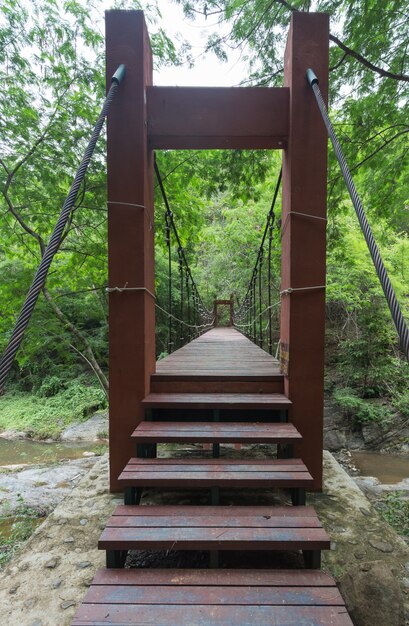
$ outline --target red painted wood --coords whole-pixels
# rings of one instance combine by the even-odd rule
[[[153,594],[150,586],[124,586],[100,585],[91,587],[85,598],[85,603],[123,604],[182,605],[237,605],[244,606],[248,605],[257,606],[345,606],[338,590],[334,587],[330,588],[320,587],[282,587],[278,588],[264,587],[259,588],[249,587],[233,587],[215,586],[208,588],[202,588],[182,585],[176,586],[157,586]]]
[[[124,472],[119,475],[120,485],[127,486],[159,487],[166,488],[176,487],[191,488],[205,488],[214,486],[235,488],[239,487],[268,488],[293,488],[298,487],[309,488],[313,486],[313,481],[309,473],[261,472],[194,472],[188,472],[184,470],[177,472],[137,472]]]
[[[319,78],[321,90],[326,98],[328,82],[328,15],[293,11],[285,56],[284,71],[285,86],[290,89],[290,131],[288,146],[283,155],[282,257],[281,289],[325,286],[326,226],[326,184],[327,134],[312,91],[306,80],[306,69],[312,67]],[[285,380],[285,392],[293,403],[291,419],[304,437],[303,442],[296,450],[306,463],[314,478],[314,487],[319,491],[322,487],[324,344],[325,320],[325,289],[303,290],[282,296],[281,313],[281,353],[289,372]],[[319,219],[300,216],[299,212]]]
[[[266,471],[307,472],[306,467],[300,459],[265,459],[261,460],[253,459],[248,461],[244,460],[237,460],[226,458],[211,459],[169,458],[154,458],[146,459],[144,458],[132,457],[123,471],[138,469],[143,470],[143,469],[150,470],[156,468],[187,468],[191,471],[204,469],[215,470],[234,469],[238,471]]]
[[[189,505],[188,512],[185,505],[140,505],[136,507],[132,505],[118,505],[113,512],[113,516],[127,516],[131,515],[136,516],[140,515],[143,516],[147,515],[149,510],[149,516],[170,516],[174,515],[179,516],[201,516],[224,515],[237,518],[240,517],[258,516],[263,515],[269,517],[274,516],[309,517],[316,516],[315,508],[308,506],[299,507],[285,506],[233,506],[220,506],[198,505],[200,506]]]
[[[142,422],[132,434],[134,441],[140,443],[162,443],[181,442],[185,443],[206,442],[232,443],[236,442],[245,443],[266,443],[270,444],[291,443],[301,440],[301,436],[292,424],[274,423],[269,424],[259,423],[212,423],[160,422]]]
[[[147,94],[149,140],[152,148],[158,149],[239,148],[246,149],[269,148],[282,148],[288,133],[288,90],[284,88],[217,88],[195,87],[149,87]]]
[[[161,517],[148,515],[112,516],[107,523],[107,527],[151,528],[158,527],[223,527],[227,528],[236,527],[259,528],[321,528],[321,524],[316,516],[310,517],[303,517],[297,516],[293,518],[289,515],[285,517],[276,516],[268,517],[249,516],[244,520],[241,518],[227,520],[225,516],[215,515],[207,517],[190,516],[188,511],[186,516],[183,520],[173,516],[166,516]]]
[[[137,528],[118,528],[108,527],[102,532],[98,545],[98,549],[111,550],[121,550],[130,549],[153,550],[246,550],[256,551],[263,550],[322,550],[330,548],[330,540],[324,529],[320,528],[257,528],[195,527],[187,527]]]
[[[115,98],[108,117],[107,138],[108,182],[108,278],[110,287],[139,287],[154,292],[153,184],[152,155],[147,146],[145,89],[152,83],[152,57],[148,35],[142,11],[107,11],[106,19],[107,83],[120,63],[126,64],[126,76]],[[155,369],[155,303],[151,295],[142,289],[141,291],[113,292],[109,293],[109,318],[110,438],[110,484],[113,491],[118,491],[117,477],[132,452],[132,444],[129,435],[144,415],[140,403],[149,391],[150,375]]]
[[[335,581],[329,574],[316,570],[275,570],[225,569],[221,570],[201,569],[195,570],[187,569],[101,569],[96,572],[92,585],[100,585],[151,585],[164,585],[175,586],[179,585],[233,586],[279,587],[284,586],[299,586],[336,587]]]
[[[145,397],[142,403],[144,407],[149,408],[246,408],[259,408],[275,410],[284,410],[289,408],[291,404],[287,397],[281,394],[217,394],[201,394],[193,393],[189,394],[175,393],[164,394],[152,393]]]
[[[134,626],[139,623],[145,626],[193,626],[249,626],[352,626],[352,623],[344,607],[314,607],[302,606],[298,607],[278,606],[271,607],[259,606],[241,606],[237,605],[229,606],[214,605],[210,606],[197,606],[182,605],[178,606],[162,605],[129,605],[125,606],[112,604],[83,604],[78,610],[71,626],[100,626],[107,624],[114,626]]]

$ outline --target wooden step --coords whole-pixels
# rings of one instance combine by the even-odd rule
[[[216,375],[212,372],[207,373],[203,370],[198,374],[194,367],[188,375],[186,372],[176,369],[169,369],[169,374],[164,373],[151,375],[151,384],[150,389],[152,393],[272,393],[283,393],[284,389],[284,377],[281,375],[259,375],[253,376],[243,370],[239,370],[237,375],[229,374],[224,375],[221,369]]]
[[[353,626],[333,578],[325,573],[313,570],[176,570],[169,569],[139,570],[104,569],[97,572],[84,600],[73,619],[72,626],[98,626],[105,624],[128,626],[136,624],[171,626],[276,626]]]
[[[301,441],[302,437],[293,424],[289,423],[225,422],[171,422],[145,421],[140,423],[131,436],[136,443],[228,443],[255,443],[278,444],[293,444]]]
[[[289,459],[240,461],[222,458],[214,459],[188,459],[152,458],[132,458],[119,476],[119,483],[125,487],[179,487],[190,488],[211,487],[215,486],[219,487],[302,488],[307,489],[313,486],[313,479],[306,467],[300,459]]]
[[[270,507],[268,515],[265,507],[261,507],[263,514],[257,506],[250,507],[251,513],[242,516],[236,507],[214,507],[213,513],[206,515],[201,506],[179,506],[177,513],[171,513],[164,516],[150,515],[150,505],[133,507],[131,515],[124,515],[122,506],[119,515],[115,512],[108,521],[98,543],[98,548],[117,553],[131,549],[148,550],[207,550],[211,551],[236,550],[300,550],[314,552],[330,548],[330,539],[321,525],[313,508],[295,507]]]
[[[290,401],[284,394],[271,394],[267,393],[257,394],[233,393],[151,393],[141,402],[145,408],[184,408],[207,409],[257,409],[280,410],[288,410],[291,405]]]

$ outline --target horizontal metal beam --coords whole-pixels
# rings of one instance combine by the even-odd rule
[[[255,149],[285,148],[288,134],[289,102],[289,88],[260,88],[256,87],[242,88],[156,87],[147,87],[147,111],[149,144],[152,149],[212,149],[216,148]]]

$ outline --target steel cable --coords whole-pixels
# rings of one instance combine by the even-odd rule
[[[68,194],[64,203],[54,230],[46,247],[39,266],[25,300],[9,342],[2,356],[0,363],[0,396],[4,391],[4,386],[16,354],[23,339],[25,331],[28,325],[39,295],[45,284],[46,278],[53,259],[59,248],[69,217],[74,206],[77,195],[83,180],[114,96],[125,75],[125,65],[120,65],[112,78],[110,87],[92,134]]]
[[[380,253],[364,211],[360,198],[354,184],[345,158],[331,122],[329,115],[318,84],[318,79],[312,69],[307,69],[307,79],[313,91],[330,138],[342,173],[370,253],[390,310],[392,318],[398,333],[401,345],[403,351],[409,360],[409,330],[404,318],[394,290],[381,257]]]

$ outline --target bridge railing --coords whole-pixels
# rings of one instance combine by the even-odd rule
[[[233,322],[234,326],[260,347],[272,354],[277,352],[279,340],[279,307],[280,303],[278,291],[273,270],[273,260],[272,256],[276,237],[279,237],[279,230],[275,210],[282,179],[282,171],[280,170],[276,184],[271,205],[268,212],[265,226],[255,262],[244,298],[237,310],[233,314]]]
[[[167,328],[166,351],[169,354],[208,330],[214,325],[214,313],[207,309],[203,301],[189,265],[184,247],[175,222],[174,214],[171,209],[160,172],[155,157],[154,166],[155,172],[165,208],[164,219],[164,234],[167,253],[167,279],[166,294],[163,301],[156,300],[156,308],[164,323],[159,325],[159,333],[164,324]]]

